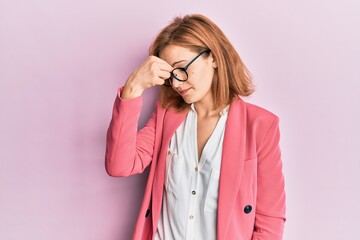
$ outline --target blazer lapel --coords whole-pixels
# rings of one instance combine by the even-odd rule
[[[230,106],[224,135],[223,145],[222,160],[220,172],[219,194],[218,201],[218,212],[217,231],[218,239],[225,239],[227,230],[229,225],[233,207],[236,199],[240,183],[245,156],[246,120],[246,111],[243,100],[237,97]]]
[[[222,160],[220,172],[219,194],[218,203],[218,212],[217,231],[218,239],[224,239],[229,225],[233,206],[235,202],[240,183],[245,156],[246,118],[246,111],[244,103],[241,98],[236,98],[230,106],[227,119],[223,145]],[[161,143],[162,144],[159,155],[158,165],[154,178],[152,196],[152,210],[153,230],[157,229],[157,221],[159,217],[162,202],[162,198],[165,176],[165,163],[168,146],[171,138],[180,124],[182,123],[188,112],[188,110],[179,113],[174,110],[169,110],[165,113],[163,125],[163,137]]]
[[[165,112],[163,127],[163,135],[162,139],[161,144],[158,163],[154,178],[152,196],[153,203],[152,201],[153,230],[155,230],[157,226],[157,221],[159,217],[162,201],[162,197],[165,177],[166,156],[170,140],[178,127],[183,121],[187,114],[188,110],[180,112],[176,112],[175,110],[170,109]]]

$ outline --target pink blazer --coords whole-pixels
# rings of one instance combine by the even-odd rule
[[[286,208],[285,203],[286,199],[282,169],[281,153],[279,145],[280,136],[279,127],[279,118],[272,113],[253,104],[248,103],[237,97],[230,106],[225,131],[220,176],[218,206],[217,239],[222,240],[281,240],[283,234]],[[161,108],[158,102],[151,117],[142,129],[138,131],[138,121],[142,106],[142,96],[132,99],[123,100],[119,98],[123,87],[120,87],[114,103],[112,117],[107,133],[105,160],[106,171],[111,176],[126,176],[141,173],[150,165],[150,170],[144,195],[132,239],[137,240],[146,240],[153,239],[160,214],[165,175],[165,158],[170,139],[185,117],[187,112],[178,113],[174,110]]]

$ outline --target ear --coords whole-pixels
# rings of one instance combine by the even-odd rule
[[[215,60],[213,60],[212,65],[215,70],[217,68],[217,64]]]
[[[210,57],[212,58],[209,58],[213,61],[211,63],[213,68],[216,69],[217,68],[217,64],[215,59],[212,53],[210,53]]]

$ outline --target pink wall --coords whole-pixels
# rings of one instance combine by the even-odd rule
[[[124,83],[130,72],[146,58],[148,46],[155,34],[177,14],[202,13],[208,16],[224,30],[253,74],[259,90],[247,100],[275,112],[281,120],[283,162],[286,181],[288,219],[285,232],[286,240],[323,239],[331,240],[352,239],[358,235],[360,208],[360,156],[360,127],[359,94],[360,32],[359,1],[315,1],[311,0],[293,1],[237,1],[232,3],[225,1],[158,1],[129,2],[90,0],[84,1],[0,0],[0,239],[9,240],[105,240],[129,239],[138,212],[147,174],[123,178],[112,178],[106,175],[104,167],[105,136],[117,87]],[[146,102],[141,121],[142,126],[152,110],[157,89],[145,93]]]

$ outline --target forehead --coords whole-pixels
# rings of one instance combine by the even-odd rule
[[[166,61],[170,64],[171,64],[176,61],[182,60],[186,60],[194,56],[194,52],[192,51],[188,48],[183,47],[174,45],[169,45],[162,49],[162,50],[159,55],[160,58]]]

